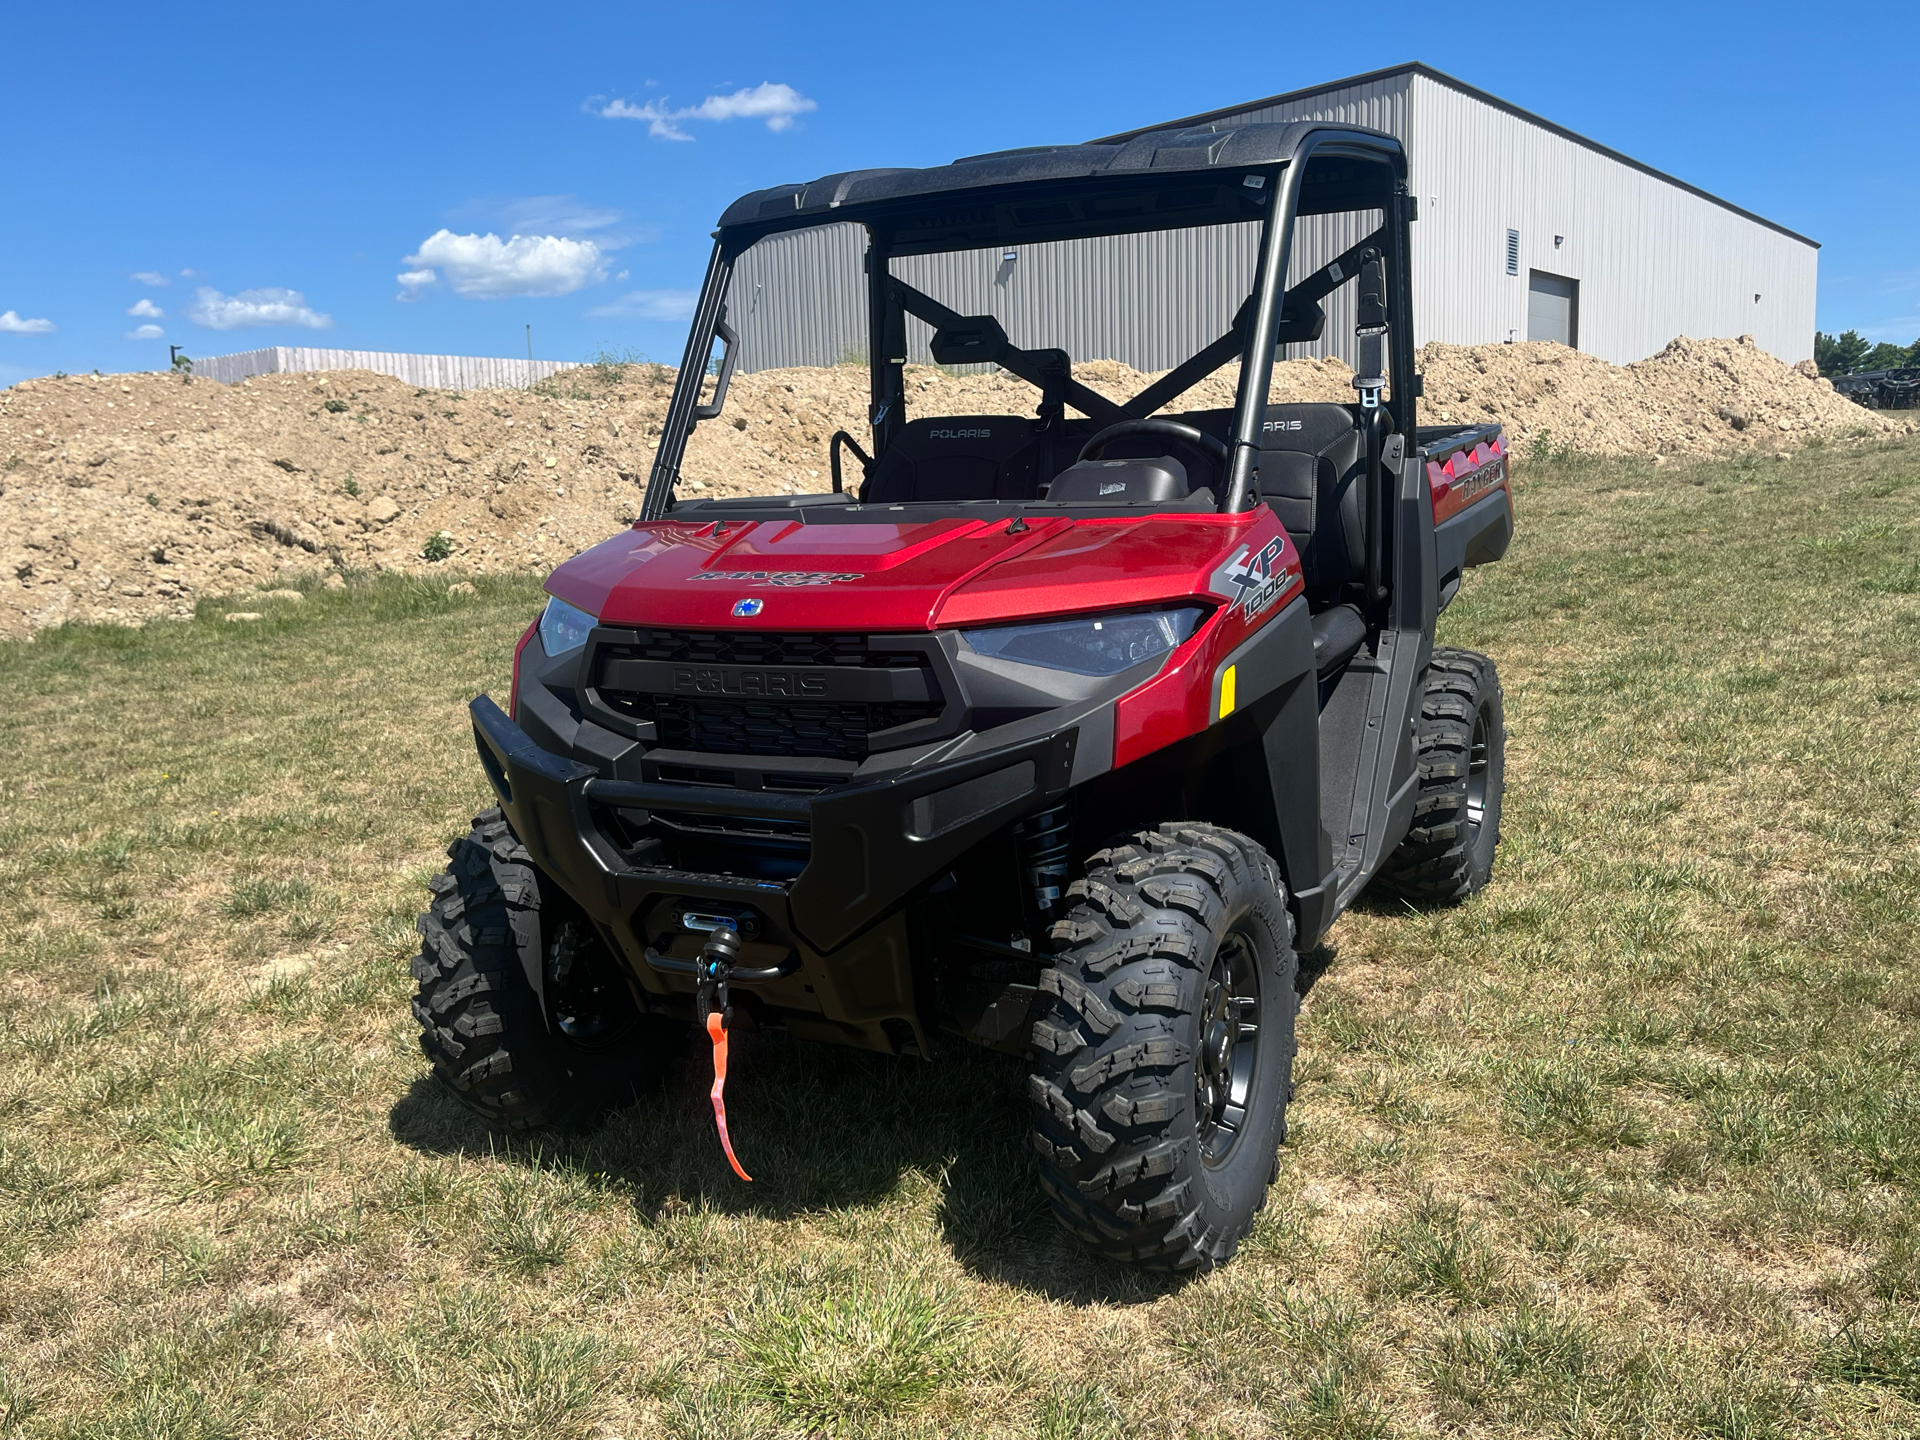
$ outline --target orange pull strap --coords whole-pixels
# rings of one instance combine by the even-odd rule
[[[735,1155],[729,1135],[723,1094],[727,1071],[728,1039],[722,1014],[714,1010],[706,1016],[706,1025],[713,1047],[714,1080],[710,1094],[719,1136],[725,1155],[735,1173],[744,1181],[751,1182],[752,1178],[744,1169]]]

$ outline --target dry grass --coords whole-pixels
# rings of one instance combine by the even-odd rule
[[[1056,1235],[1036,1198],[1015,1065],[975,1055],[943,1068],[769,1042],[738,1061],[731,1106],[752,1189],[728,1179],[704,1114],[702,1065],[590,1138],[491,1139],[425,1082],[405,1004],[411,921],[443,845],[486,800],[460,707],[503,681],[512,641],[538,601],[529,581],[477,579],[477,594],[386,578],[276,608],[264,622],[59,631],[8,649],[0,836],[0,1436],[740,1435],[1363,1436],[1436,1432],[1753,1437],[1910,1434],[1920,1423],[1920,981],[1915,972],[1920,701],[1920,447],[1901,444],[1691,467],[1560,459],[1525,474],[1514,556],[1471,580],[1444,631],[1500,660],[1512,734],[1506,846],[1487,895],[1441,916],[1365,908],[1342,922],[1304,1005],[1296,1132],[1255,1238],[1225,1272],[1180,1286],[1093,1264]]]

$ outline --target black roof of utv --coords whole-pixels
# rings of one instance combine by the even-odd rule
[[[1284,124],[1208,125],[1152,131],[1118,142],[1024,148],[962,158],[942,167],[862,169],[750,192],[725,209],[720,228],[746,244],[770,231],[843,221],[862,221],[892,232],[894,253],[953,249],[1013,240],[1178,227],[1258,218],[1271,189],[1243,171],[1263,172],[1307,154],[1312,160],[1303,182],[1298,214],[1326,213],[1380,205],[1393,180],[1405,178],[1407,161],[1399,140],[1382,132],[1319,121]],[[1053,188],[1083,192],[1107,179],[1120,194],[1138,197],[1130,208],[1118,200],[1109,214],[1075,205],[1072,213],[1040,203]],[[1022,203],[1002,206],[990,192],[1017,188]],[[929,203],[945,196],[962,203],[930,216]]]

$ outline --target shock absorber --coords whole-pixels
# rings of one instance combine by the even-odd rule
[[[1015,832],[1018,861],[1033,904],[1043,918],[1053,917],[1067,886],[1070,845],[1068,806],[1061,804],[1016,823]]]

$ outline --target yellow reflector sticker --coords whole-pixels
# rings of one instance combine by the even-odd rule
[[[1235,710],[1236,696],[1236,666],[1228,666],[1221,679],[1219,718],[1224,719]]]

